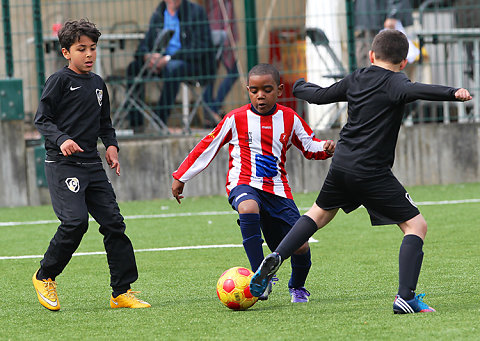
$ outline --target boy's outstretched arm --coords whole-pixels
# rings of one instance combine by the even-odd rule
[[[346,93],[348,82],[344,80],[341,80],[325,88],[310,82],[306,82],[304,78],[302,78],[297,80],[294,84],[293,89],[293,95],[298,98],[314,104],[325,104],[337,102],[342,102],[347,100]]]
[[[463,101],[467,101],[472,99],[472,97],[469,92],[469,91],[463,88],[459,88],[455,93],[455,98],[458,100]]]
[[[185,198],[183,197],[185,196],[181,195],[183,193],[184,183],[176,179],[175,178],[172,184],[172,193],[175,198],[180,205],[181,203],[181,199]]]

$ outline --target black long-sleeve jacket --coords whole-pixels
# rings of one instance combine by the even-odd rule
[[[60,148],[61,144],[68,139],[75,141],[85,152],[77,153],[68,158],[73,161],[78,160],[82,161],[87,160],[99,159],[97,145],[99,136],[106,148],[112,145],[118,147],[115,131],[111,123],[109,97],[107,88],[101,77],[91,72],[87,74],[78,74],[68,68],[64,67],[50,76],[46,82],[34,120],[35,126],[44,137],[47,154],[47,158],[56,159],[63,158]]]
[[[310,103],[319,104],[348,101],[348,117],[347,122],[341,131],[332,162],[332,166],[345,172],[360,175],[368,175],[377,174],[389,171],[393,165],[396,145],[399,131],[404,113],[405,104],[419,99],[437,101],[448,101],[455,100],[455,93],[458,89],[446,86],[417,83],[413,83],[401,72],[395,72],[373,65],[367,68],[358,69],[343,79],[326,88],[307,82],[303,79],[299,79],[294,85],[293,93],[295,97],[305,100]]]

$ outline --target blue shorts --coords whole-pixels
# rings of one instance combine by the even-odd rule
[[[278,196],[247,185],[237,185],[230,193],[228,200],[232,207],[238,212],[238,206],[242,201],[251,199],[256,201],[260,209],[260,215],[267,215],[271,217],[281,219],[291,226],[300,218],[300,214],[294,200]]]
[[[248,185],[237,185],[230,193],[228,200],[234,210],[238,211],[238,206],[242,201],[251,199],[256,201],[260,210],[260,215],[261,227],[266,243],[272,252],[300,217],[299,211],[295,203],[292,199],[281,197],[252,187]]]

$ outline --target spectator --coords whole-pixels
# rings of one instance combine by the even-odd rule
[[[159,5],[151,17],[148,29],[135,54],[135,60],[127,67],[127,77],[131,86],[134,77],[141,71],[144,63],[149,64],[147,68],[154,74],[163,77],[163,89],[157,106],[154,111],[158,118],[166,124],[179,89],[181,79],[188,79],[193,78],[203,82],[215,74],[215,66],[212,39],[207,17],[204,8],[187,0],[164,0]],[[172,29],[174,33],[163,53],[154,50],[156,38],[164,29]],[[130,125],[136,129],[143,129],[143,117],[137,112],[130,112]],[[144,97],[144,87],[140,84],[134,95]]]
[[[225,30],[227,39],[224,44],[224,49],[222,57],[222,62],[226,70],[226,74],[218,87],[215,97],[214,96],[214,83],[208,85],[205,91],[204,96],[205,101],[214,112],[220,114],[223,102],[234,84],[238,78],[237,60],[236,59],[233,45],[238,39],[238,32],[235,19],[234,5],[232,0],[203,0],[204,6],[207,12],[207,16],[210,22],[210,28],[213,30]]]
[[[409,0],[355,0],[355,29],[356,51],[356,59],[358,67],[366,67],[370,65],[370,61],[368,57],[371,43],[378,32],[384,28],[396,29],[397,19],[405,27],[413,25],[412,8]]]
[[[455,15],[455,19],[456,27],[461,28],[476,28],[480,27],[480,20],[478,19],[480,16],[480,5],[478,0],[455,0],[452,4],[456,10]],[[467,58],[467,67],[465,73],[468,77],[473,78],[474,63],[473,46],[473,42],[466,42],[465,46]]]

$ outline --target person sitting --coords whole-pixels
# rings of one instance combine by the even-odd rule
[[[163,87],[157,107],[154,108],[154,112],[162,122],[166,125],[182,80],[191,79],[204,83],[213,77],[215,73],[215,58],[210,28],[204,8],[187,0],[163,0],[157,7],[150,20],[148,30],[137,48],[134,61],[129,64],[127,71],[128,88],[133,85],[133,80],[139,73],[146,62],[148,73],[162,77],[163,81]],[[130,110],[130,126],[136,130],[143,130],[143,118],[137,110]],[[160,51],[162,47],[156,46],[157,38],[164,30],[173,30],[173,35],[165,48]],[[133,96],[144,97],[144,84],[137,84]]]

